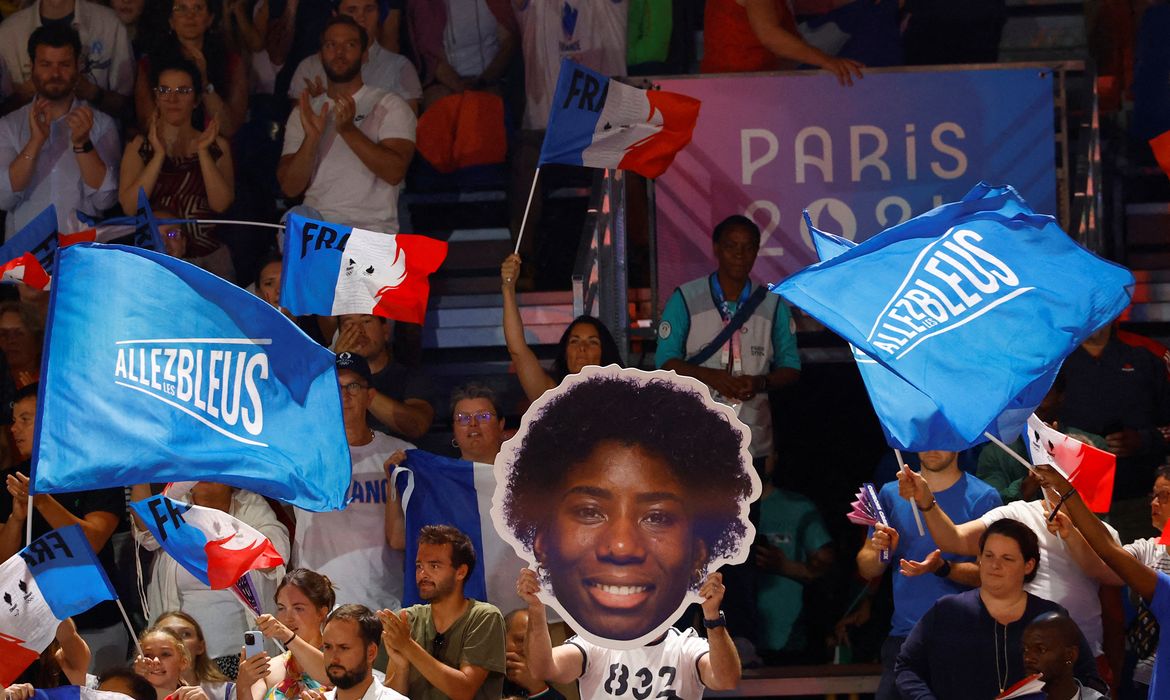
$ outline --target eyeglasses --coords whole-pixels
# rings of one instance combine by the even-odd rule
[[[359,395],[364,390],[368,388],[368,385],[358,382],[352,382],[352,383],[341,386],[342,390],[351,397]]]
[[[1156,498],[1159,504],[1165,505],[1170,503],[1170,490],[1165,491],[1156,491],[1152,492],[1147,495],[1147,500],[1152,500]]]
[[[177,87],[163,86],[154,87],[154,92],[161,97],[166,97],[172,95],[179,95],[186,96],[194,93],[194,88],[190,86],[181,86]]]
[[[436,634],[432,644],[432,656],[438,658],[446,649],[448,640],[443,633],[436,632]]]
[[[456,413],[454,417],[455,422],[462,426],[466,427],[472,425],[473,421],[477,423],[485,423],[495,419],[495,414],[491,411],[484,411],[469,414],[462,412]]]

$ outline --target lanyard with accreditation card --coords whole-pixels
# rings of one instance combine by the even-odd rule
[[[742,356],[740,334],[732,332],[731,337],[721,346],[721,367],[730,368],[732,375],[737,376],[742,375]],[[713,273],[710,278],[712,291],[725,330],[732,321],[732,314],[718,278],[717,273]],[[751,296],[751,282],[746,281],[737,302],[737,310],[743,308]]]

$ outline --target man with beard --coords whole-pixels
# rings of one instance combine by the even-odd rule
[[[494,605],[464,597],[464,583],[475,567],[476,557],[470,537],[450,525],[429,525],[421,529],[418,541],[415,576],[420,597],[429,602],[407,608],[397,613],[385,609],[377,613],[383,624],[383,640],[390,658],[387,675],[391,687],[415,700],[437,700],[454,697],[495,700],[501,697],[505,670],[505,640],[503,616]]]
[[[397,202],[399,190],[413,154],[416,119],[411,109],[401,97],[364,84],[360,73],[370,43],[369,34],[351,17],[339,14],[327,20],[322,37],[320,55],[327,81],[326,91],[312,98],[305,90],[287,121],[283,152],[276,174],[283,193],[290,198],[304,194],[304,205],[318,213],[321,219],[374,231],[394,233],[398,231]]]
[[[328,679],[333,689],[328,691],[307,690],[302,693],[301,700],[405,700],[404,696],[376,681],[372,674],[372,666],[377,655],[380,635],[382,628],[375,613],[365,606],[348,603],[337,608],[328,616],[323,633],[322,653]]]
[[[37,93],[30,103],[0,119],[0,208],[7,209],[6,232],[9,237],[51,204],[55,205],[59,231],[81,230],[75,212],[79,210],[94,216],[117,202],[117,172],[121,150],[115,124],[111,118],[78,98],[75,93],[79,81],[81,46],[78,32],[69,26],[50,25],[37,28],[28,39],[28,52],[32,62],[31,79]]]

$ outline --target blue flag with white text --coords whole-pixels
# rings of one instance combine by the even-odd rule
[[[140,248],[84,243],[62,249],[57,256],[47,327],[32,468],[32,491],[50,493],[150,482],[209,480],[243,488],[313,511],[344,508],[351,470],[333,354],[312,341],[278,310],[240,288],[186,262]]]
[[[1052,217],[1035,214],[1012,188],[978,185],[961,201],[941,206],[794,274],[773,289],[851,343],[859,352],[897,376],[896,391],[882,392],[875,403],[892,444],[908,449],[957,449],[982,442],[984,430],[1010,441],[1045,394],[1065,357],[1096,329],[1112,320],[1128,305],[1134,280],[1130,271],[1087,252],[1060,229]],[[862,369],[873,397],[875,374]],[[908,429],[895,435],[888,428],[906,421]],[[930,412],[923,400],[935,403],[938,412]],[[907,386],[922,396],[907,393]]]
[[[938,450],[961,451],[972,444],[960,434],[937,403],[930,397],[854,346],[849,346],[879,420],[888,445],[898,449],[912,451]],[[1016,398],[985,430],[999,437],[1011,435],[1021,429],[1054,380],[1058,368],[1043,375]],[[816,229],[805,213],[806,220],[820,261],[831,259],[858,245],[851,241]]]

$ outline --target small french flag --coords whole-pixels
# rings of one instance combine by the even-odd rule
[[[310,315],[370,314],[417,324],[423,324],[429,295],[429,275],[437,270],[446,258],[448,243],[420,235],[380,233],[290,214],[287,223],[280,302],[293,315]]]
[[[21,282],[34,289],[41,290],[47,289],[50,283],[50,278],[41,264],[31,253],[25,253],[20,256],[0,265],[0,278],[3,282],[14,283]]]
[[[94,690],[89,688],[69,685],[45,689],[37,688],[31,700],[127,700],[128,696],[118,692]]]
[[[1116,456],[1049,427],[1034,414],[1028,418],[1024,439],[1034,465],[1050,464],[1060,471],[1078,491],[1088,507],[1095,513],[1107,513],[1111,508],[1113,488],[1116,469]]]
[[[231,588],[246,572],[256,569],[265,569],[285,563],[268,538],[254,528],[226,513],[215,509],[192,505],[159,495],[130,503],[133,509],[162,548],[190,573],[203,583],[216,590]]]
[[[656,178],[668,168],[677,153],[689,143],[698,117],[700,102],[688,96],[655,90],[643,90],[615,81],[567,59],[562,59],[560,71],[539,163],[556,163],[592,167],[630,170],[649,178]]]
[[[104,601],[116,599],[116,595],[106,574],[79,526],[73,525],[46,533],[0,565],[0,687],[9,685],[25,670],[54,639],[58,625],[67,618],[81,613]]]

